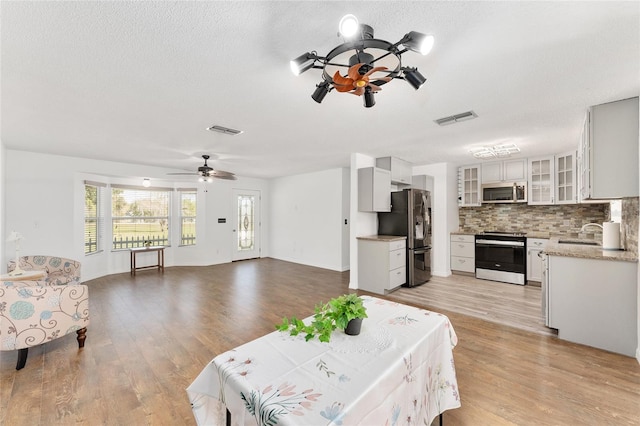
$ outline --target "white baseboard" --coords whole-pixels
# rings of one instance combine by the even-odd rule
[[[639,346],[636,350],[636,359],[640,365],[640,348]]]

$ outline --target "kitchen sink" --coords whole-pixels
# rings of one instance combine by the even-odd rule
[[[558,243],[563,244],[587,245],[594,246],[598,246],[601,244],[596,241],[582,240],[559,240]]]

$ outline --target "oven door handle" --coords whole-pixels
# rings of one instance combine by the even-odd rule
[[[480,239],[476,240],[476,245],[493,246],[501,246],[520,247],[524,247],[525,243],[523,242],[511,241],[489,240],[483,239]]]

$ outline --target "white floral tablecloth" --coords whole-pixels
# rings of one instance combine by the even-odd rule
[[[199,425],[216,425],[221,403],[230,411],[232,425],[429,425],[435,417],[446,410],[461,407],[452,351],[457,343],[457,337],[447,317],[440,314],[368,296],[363,296],[369,318],[363,321],[360,336],[350,336],[335,330],[329,343],[322,343],[315,339],[307,343],[302,336],[293,337],[276,331],[217,356],[209,363],[187,389],[195,418]]]

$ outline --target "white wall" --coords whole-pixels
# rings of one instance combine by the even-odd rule
[[[349,257],[348,246],[344,239],[348,235],[349,223],[345,224],[349,202],[348,169],[339,168],[324,171],[272,179],[269,187],[272,210],[269,229],[273,236],[270,247],[270,256],[274,258],[339,271],[347,270]]]
[[[432,274],[436,276],[447,276],[451,275],[449,250],[450,252],[450,232],[457,231],[459,226],[457,198],[457,167],[448,163],[440,163],[431,165],[417,166],[413,167],[413,175],[427,175],[433,177],[432,212],[432,224],[433,228],[432,239]]]
[[[22,254],[53,254],[80,260],[82,264],[82,280],[88,280],[104,275],[129,271],[129,251],[112,252],[107,245],[105,252],[87,256],[83,253],[84,213],[84,190],[83,183],[85,179],[109,183],[140,185],[143,177],[151,178],[152,186],[171,187],[197,187],[198,191],[197,245],[193,247],[178,247],[175,242],[165,250],[165,265],[207,265],[230,262],[232,258],[234,237],[232,230],[232,218],[235,204],[232,199],[232,188],[259,190],[263,199],[262,208],[262,256],[268,256],[269,232],[265,224],[269,224],[268,181],[241,177],[236,181],[217,180],[209,184],[186,181],[174,182],[166,179],[166,172],[177,171],[154,167],[35,153],[7,149],[4,153],[5,192],[4,217],[5,229],[20,231],[24,237],[21,246]],[[3,266],[10,259],[13,248],[4,243]],[[217,224],[218,217],[228,218],[226,224]]]

